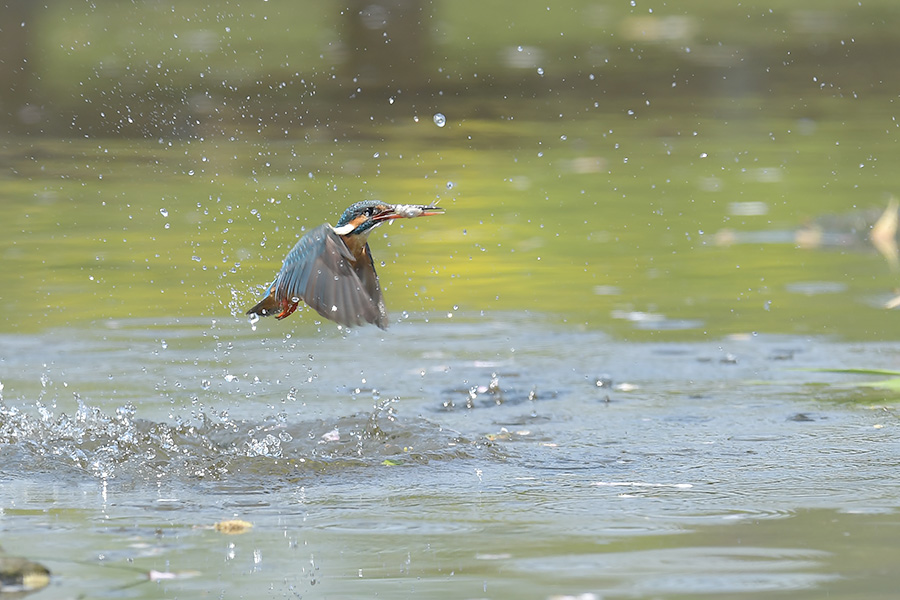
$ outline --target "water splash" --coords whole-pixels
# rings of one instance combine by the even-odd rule
[[[394,406],[398,398],[380,400],[370,411],[330,420],[293,421],[284,411],[255,421],[232,419],[226,414],[199,413],[189,421],[176,416],[173,422],[157,422],[139,418],[135,407],[127,403],[109,414],[75,397],[77,408],[73,414],[57,413],[42,405],[38,415],[0,402],[0,445],[5,446],[4,469],[20,472],[49,472],[57,476],[81,476],[85,474],[104,480],[223,480],[238,476],[245,484],[249,479],[293,476],[298,469],[319,471],[352,467],[380,466],[386,462],[397,465],[476,456],[487,448],[482,440],[469,440],[422,417],[409,421],[397,417]]]

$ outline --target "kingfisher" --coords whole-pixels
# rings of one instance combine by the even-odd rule
[[[434,205],[394,205],[375,200],[365,200],[351,205],[345,210],[336,226],[325,223],[310,231],[302,237],[284,259],[281,269],[260,302],[246,313],[254,320],[270,314],[281,320],[295,311],[301,300],[326,318],[345,326],[374,324],[383,329],[387,328],[388,320],[383,298],[367,238],[376,226],[395,219],[437,215],[444,212],[442,208]]]

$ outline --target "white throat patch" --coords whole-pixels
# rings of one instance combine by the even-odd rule
[[[349,223],[339,227],[332,226],[332,230],[339,235],[345,235],[350,233],[356,227],[351,223]]]

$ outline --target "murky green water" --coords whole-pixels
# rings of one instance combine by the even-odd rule
[[[894,541],[900,495],[895,390],[860,385],[880,378],[820,369],[898,369],[900,325],[886,305],[895,297],[899,271],[889,245],[877,251],[870,232],[899,186],[895,90],[888,89],[893,63],[850,70],[860,56],[893,57],[884,14],[831,4],[756,14],[744,28],[728,12],[579,6],[564,18],[521,5],[522,23],[493,34],[485,22],[442,5],[434,7],[447,69],[458,81],[404,95],[353,100],[324,85],[334,53],[322,51],[298,101],[293,78],[279,101],[276,88],[242,99],[248,81],[275,81],[335,34],[315,28],[281,59],[260,59],[268,74],[255,76],[247,47],[266,37],[284,4],[255,13],[235,7],[225,36],[209,12],[183,14],[148,5],[121,31],[109,28],[117,10],[46,9],[39,31],[52,131],[75,107],[72,81],[88,82],[68,135],[10,134],[0,140],[0,299],[0,543],[7,554],[40,562],[52,570],[51,585],[30,597],[561,598],[891,598],[898,586]],[[439,202],[447,214],[382,227],[370,238],[392,326],[343,330],[304,309],[286,321],[249,324],[244,315],[298,237],[364,197],[404,203]],[[146,107],[160,98],[128,92],[168,73],[171,115],[206,106],[197,123],[167,134]],[[175,36],[157,75],[136,76],[108,58],[130,36],[128,64],[144,64],[162,38],[136,36],[169,23]],[[207,76],[234,83],[224,95],[180,100],[174,89],[208,84]],[[212,527],[227,518],[253,523],[246,532],[230,536]],[[767,63],[794,39],[803,42],[793,58]],[[116,102],[131,100],[130,125]]]

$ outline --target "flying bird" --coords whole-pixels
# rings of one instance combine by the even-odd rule
[[[367,239],[375,227],[390,220],[442,214],[444,209],[436,206],[389,204],[374,200],[367,200],[353,204],[345,210],[336,226],[325,223],[305,234],[287,255],[279,272],[260,302],[247,312],[251,319],[272,315],[281,320],[295,311],[302,300],[324,317],[345,326],[361,325],[370,323],[386,330],[388,322],[383,298]]]

